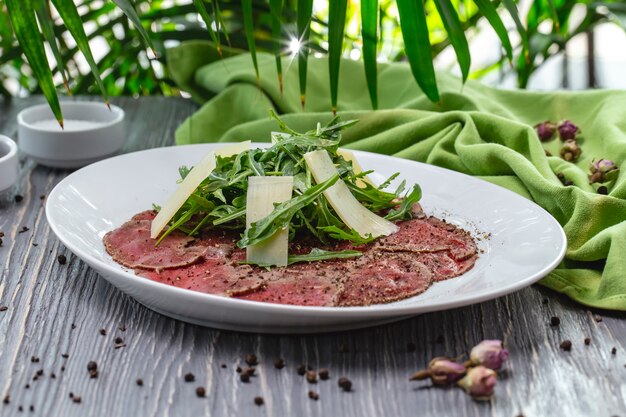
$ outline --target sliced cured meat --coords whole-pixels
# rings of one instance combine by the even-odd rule
[[[328,250],[343,250],[356,249],[363,252],[363,256],[356,258],[297,264],[269,270],[239,263],[245,260],[245,251],[236,247],[239,232],[213,229],[194,239],[180,232],[174,232],[163,239],[159,246],[155,247],[155,240],[150,238],[150,226],[156,212],[150,211],[139,213],[128,222],[104,236],[105,247],[115,261],[133,269],[140,276],[159,282],[190,290],[247,300],[284,304],[314,306],[358,306],[391,302],[414,296],[426,290],[431,283],[452,278],[462,274],[473,267],[478,257],[475,243],[468,232],[444,221],[424,215],[420,207],[416,205],[413,219],[399,223],[399,232],[370,244],[355,247],[346,242],[339,242],[325,247],[309,236],[300,236],[290,244],[289,253],[294,254],[305,254],[315,247]]]
[[[406,252],[426,252],[449,251],[451,256],[455,259],[460,260],[471,256],[476,253],[476,247],[470,235],[465,231],[447,223],[440,221],[434,222],[432,217],[427,219],[414,219],[403,222],[398,232],[389,236],[384,237],[378,240],[376,244],[382,251],[395,252],[399,251]]]
[[[238,298],[257,301],[285,304],[311,306],[332,306],[336,304],[336,296],[341,289],[343,280],[350,269],[351,262],[320,262],[308,264],[298,264],[282,268],[277,268],[260,273],[264,278],[265,285],[257,291],[245,294]]]
[[[446,280],[461,275],[473,267],[477,257],[476,256],[472,256],[466,259],[459,261],[452,258],[449,253],[450,252],[441,252],[421,253],[417,254],[415,259],[424,264],[433,274],[433,280],[436,282]]]
[[[133,269],[137,268],[157,270],[183,267],[198,262],[207,248],[201,247],[190,247],[186,246],[194,239],[180,232],[174,232],[167,236],[159,245],[155,247],[156,240],[150,238],[151,220],[131,220],[120,227],[106,234],[103,239],[106,250],[116,262]]]
[[[156,217],[157,213],[155,210],[147,210],[142,212],[141,212],[134,215],[131,219],[132,220],[152,220]]]
[[[411,253],[397,253],[389,254],[372,253],[356,262],[356,268],[347,276],[337,298],[337,306],[357,306],[392,302],[422,293],[428,288],[432,281],[433,275],[425,265],[415,259]]]

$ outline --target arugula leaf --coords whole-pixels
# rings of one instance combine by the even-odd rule
[[[288,255],[288,265],[304,262],[312,262],[336,259],[345,259],[359,257],[363,255],[362,252],[355,250],[329,251],[317,248],[313,248],[308,254],[300,255]],[[246,261],[240,261],[239,264],[255,265],[261,267],[268,268],[274,265]]]
[[[361,236],[353,228],[347,231],[336,226],[332,225],[319,228],[325,232],[331,237],[338,240],[348,240],[357,246],[366,244],[370,243],[376,239],[370,235],[366,236],[365,238]]]
[[[420,186],[416,184],[413,189],[410,193],[404,196],[398,208],[390,210],[385,217],[386,219],[391,221],[402,220],[406,220],[412,218],[412,207],[421,199],[422,193]]]
[[[276,231],[288,227],[292,217],[302,208],[311,203],[327,189],[336,183],[339,178],[338,173],[327,180],[310,188],[303,194],[275,206],[274,210],[269,215],[258,221],[251,224],[249,228],[245,230],[242,238],[237,242],[237,246],[242,248],[262,242],[275,234]]]

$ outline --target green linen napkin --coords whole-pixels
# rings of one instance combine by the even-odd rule
[[[568,238],[566,260],[540,283],[562,293],[585,305],[626,311],[626,176],[622,173],[607,196],[598,194],[588,182],[587,173],[592,159],[609,158],[622,167],[626,161],[626,91],[545,92],[509,91],[490,88],[470,80],[463,86],[458,78],[446,73],[437,73],[441,96],[440,103],[431,103],[416,85],[407,64],[379,64],[379,101],[381,110],[371,111],[362,63],[344,60],[341,64],[338,110],[344,119],[358,118],[361,122],[344,132],[344,146],[425,162],[472,175],[507,188],[533,200],[551,213],[564,228]],[[229,58],[218,60],[209,42],[188,42],[168,51],[169,71],[181,88],[191,92],[195,99],[206,104],[178,128],[175,139],[178,144],[243,140],[268,141],[270,131],[278,129],[276,123],[268,119],[268,108],[275,108],[289,125],[297,130],[307,130],[331,118],[327,59],[310,58],[309,64],[306,105],[303,112],[300,105],[296,60],[284,59],[284,95],[279,92],[274,56],[258,54],[260,79],[256,79],[250,56],[234,50],[228,51]],[[582,131],[579,142],[584,152],[576,165],[558,158],[561,142],[558,138],[542,145],[531,126],[546,120],[558,121],[571,119]],[[575,186],[564,186],[555,174],[563,173]],[[543,147],[553,155],[547,157]]]

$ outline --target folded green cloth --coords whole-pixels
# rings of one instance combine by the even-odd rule
[[[406,64],[379,64],[379,101],[381,110],[371,112],[362,63],[345,60],[341,64],[338,110],[344,119],[358,118],[361,122],[344,132],[344,147],[371,151],[429,163],[472,175],[507,188],[533,200],[551,213],[563,226],[568,238],[566,260],[553,272],[541,281],[543,285],[565,294],[584,305],[626,311],[626,176],[622,173],[607,196],[598,194],[588,182],[587,173],[592,159],[609,158],[621,166],[626,162],[626,91],[546,92],[507,91],[494,89],[469,80],[464,87],[459,79],[445,73],[437,73],[441,96],[440,103],[431,103],[416,85]],[[230,57],[217,61],[213,47],[207,42],[188,42],[168,51],[169,71],[181,88],[191,92],[195,99],[205,103],[199,111],[183,123],[176,132],[177,144],[243,140],[268,141],[270,131],[278,129],[276,123],[268,119],[268,108],[275,108],[288,125],[298,130],[308,130],[331,119],[327,59],[309,59],[306,106],[304,113],[300,107],[297,62],[284,58],[284,93],[281,97],[277,81],[274,56],[259,54],[260,81],[256,79],[250,56],[233,50],[228,51]],[[546,120],[558,121],[569,119],[581,128],[580,144],[584,153],[575,165],[558,157],[561,142],[558,138],[542,145],[531,126]],[[575,186],[564,186],[555,174],[563,173]],[[545,149],[554,156],[546,156]]]

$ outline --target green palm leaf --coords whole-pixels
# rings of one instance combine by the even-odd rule
[[[83,26],[81,18],[75,5],[72,0],[51,0],[66,26],[72,35],[79,49],[84,56],[99,87],[108,107],[109,104],[106,89],[100,77],[100,72],[92,54]]]
[[[132,23],[141,35],[146,45],[151,48],[156,57],[156,51],[149,36],[147,32],[143,26],[141,20],[138,15],[131,1],[127,0],[112,0],[123,12]]]
[[[204,0],[193,0],[194,5],[198,11],[205,24],[210,35],[216,47],[216,49],[220,57],[222,56],[222,52],[221,48],[220,39],[212,28],[212,21],[209,15],[205,5]]]
[[[400,24],[405,46],[405,51],[415,79],[422,90],[431,101],[439,101],[439,96],[432,59],[428,29],[426,22],[425,13],[422,2],[414,0],[397,0],[397,5],[400,18]]]
[[[335,114],[337,109],[338,87],[339,72],[342,50],[345,25],[347,6],[347,0],[333,0],[329,2],[329,29],[328,40],[329,46],[328,50],[329,72],[330,84],[331,102],[333,114]]]
[[[302,108],[304,109],[305,103],[307,72],[307,64],[309,52],[308,42],[310,31],[310,26],[313,4],[313,0],[297,0],[297,33],[300,46],[300,50],[298,52],[298,66],[299,76],[300,96]]]
[[[434,2],[441,18],[444,26],[449,36],[451,44],[455,51],[462,75],[463,83],[467,80],[469,73],[471,62],[469,47],[463,28],[457,13],[450,0],[435,0]]]
[[[377,49],[378,39],[377,35],[378,23],[378,0],[361,0],[361,20],[363,44],[363,57],[365,73],[369,94],[373,109],[378,109],[377,84]]]
[[[524,62],[527,63],[529,62],[529,51],[528,36],[527,32],[520,19],[517,7],[514,0],[502,0],[505,6],[509,12],[515,23],[517,30],[520,35],[522,44],[522,51],[524,58]]]
[[[6,0],[6,4],[15,34],[38,82],[40,87],[50,106],[52,112],[62,127],[63,125],[63,118],[56,90],[53,82],[52,75],[41,39],[36,19],[32,0]]]
[[[512,60],[512,47],[508,35],[508,33],[493,4],[488,0],[474,0],[474,2],[483,16],[487,19],[500,39],[508,57],[509,61]]]
[[[257,79],[259,79],[259,73],[258,66],[254,33],[253,13],[252,8],[252,0],[242,0],[242,5],[244,28],[246,36],[248,48],[251,55],[253,64],[255,71]]]
[[[222,31],[229,47],[232,47],[231,43],[230,38],[226,29],[223,16],[220,9],[219,3],[217,0],[213,0],[212,3],[215,17],[217,33],[218,38],[220,31]]]
[[[65,67],[65,63],[58,48],[57,40],[54,33],[54,24],[49,12],[47,0],[35,0],[34,5],[38,20],[45,39],[49,45],[57,64],[58,69],[62,76],[64,85],[69,95],[71,95],[71,91],[69,85],[69,73]]]
[[[281,97],[283,92],[282,71],[281,52],[281,46],[280,41],[282,28],[281,25],[281,18],[282,14],[283,0],[270,0],[271,27],[273,50],[275,57],[280,93]]]

